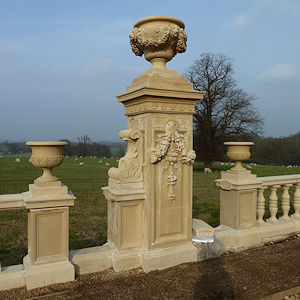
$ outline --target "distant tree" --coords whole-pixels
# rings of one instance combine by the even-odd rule
[[[100,144],[99,145],[98,156],[103,157],[111,157],[111,153],[110,149],[108,145]]]
[[[63,141],[68,143],[68,144],[64,146],[63,150],[63,154],[67,156],[71,156],[74,155],[74,149],[73,149],[74,147],[72,143],[72,142],[67,139],[62,139],[59,141]]]
[[[206,92],[203,100],[198,101],[196,107],[196,113],[194,116],[194,146],[197,156],[197,160],[204,161],[206,167],[211,167],[212,162],[216,160],[222,160],[224,155],[224,149],[223,144],[225,141],[244,140],[249,140],[253,136],[262,133],[263,120],[253,104],[255,97],[246,93],[242,89],[238,88],[236,80],[233,79],[233,67],[231,59],[222,54],[204,53],[185,71],[186,78],[193,83],[194,89]]]
[[[254,146],[252,150],[251,159],[254,162],[263,164],[288,165],[300,165],[300,131],[296,134],[285,137],[276,138],[272,137],[256,137],[254,140]]]
[[[88,156],[88,152],[89,152],[88,148],[91,141],[90,137],[88,135],[84,135],[80,137],[77,137],[78,145],[77,144],[78,148],[77,155],[80,156]]]

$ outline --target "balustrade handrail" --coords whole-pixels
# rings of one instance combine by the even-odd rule
[[[0,210],[14,209],[19,208],[24,208],[25,206],[25,204],[23,196],[20,192],[19,194],[8,194],[0,195]]]
[[[278,185],[291,184],[300,183],[300,174],[295,174],[293,175],[284,175],[274,176],[258,177],[257,180],[261,181],[263,187],[271,186],[274,185]]]

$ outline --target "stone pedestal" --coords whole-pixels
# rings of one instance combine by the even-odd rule
[[[75,198],[72,193],[68,191],[67,187],[58,182],[55,186],[48,186],[41,187],[34,184],[30,186],[29,191],[23,194],[26,207],[29,209],[28,218],[28,254],[24,259],[24,276],[27,290],[35,288],[46,286],[50,284],[65,282],[75,280],[75,272],[74,267],[69,261],[69,206],[73,205]]]
[[[130,35],[131,46],[136,55],[144,54],[146,59],[152,62],[152,68],[134,80],[125,93],[118,96],[118,100],[125,106],[125,114],[128,118],[128,129],[120,132],[120,137],[128,143],[128,148],[125,157],[120,160],[118,168],[112,168],[109,172],[109,185],[104,190],[108,203],[108,244],[114,249],[112,257],[114,269],[119,270],[141,265],[146,272],[161,269],[183,263],[197,260],[197,250],[192,244],[192,166],[195,156],[192,145],[193,133],[193,117],[196,101],[203,98],[204,93],[194,91],[192,85],[182,76],[178,76],[177,72],[166,69],[165,65],[176,53],[185,51],[186,45],[186,36],[184,30],[184,24],[176,18],[157,16],[142,19],[136,23]]]
[[[260,183],[256,181],[256,175],[252,174],[248,170],[243,174],[233,174],[229,171],[221,173],[221,179],[217,181],[217,185],[221,187],[220,192],[220,225],[228,226],[234,229],[247,229],[256,226],[256,215],[257,189],[260,185]]]
[[[202,93],[193,92],[191,85],[187,83],[183,77],[173,77],[168,79],[176,86],[173,81],[179,81],[181,87],[186,83],[186,91],[174,91],[145,87],[134,92],[129,92],[118,97],[119,101],[124,104],[128,118],[128,128],[141,131],[144,136],[144,146],[142,155],[144,159],[144,181],[146,194],[143,239],[144,249],[141,264],[145,271],[149,271],[189,261],[196,261],[197,250],[191,245],[192,231],[192,164],[195,157],[192,148],[192,117],[196,100],[202,97]],[[154,86],[156,81],[162,86],[162,82],[159,75],[145,74],[141,76],[149,77],[149,82]],[[163,78],[167,82],[168,76]]]

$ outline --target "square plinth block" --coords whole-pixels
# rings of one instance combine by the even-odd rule
[[[115,248],[121,250],[131,249],[135,248],[139,248],[142,246],[143,236],[143,206],[144,200],[118,201],[114,201],[108,200],[108,242]]]
[[[228,226],[235,229],[244,229],[251,228],[256,226],[256,209],[257,193],[256,189],[236,191],[236,190],[227,191],[220,189],[220,221],[221,225]]]
[[[25,270],[24,276],[27,290],[30,290],[36,288],[43,287],[48,285],[67,282],[75,280],[75,268],[68,260],[48,263],[37,265],[32,265],[28,256],[26,256],[23,261]]]
[[[59,207],[61,208],[41,209],[31,209],[28,215],[28,252],[30,259],[32,265],[59,261],[68,259],[69,227],[69,207]]]

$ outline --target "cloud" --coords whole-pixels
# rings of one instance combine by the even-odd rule
[[[266,20],[272,20],[276,19],[278,23],[278,18],[286,19],[287,18],[298,18],[300,15],[300,1],[288,0],[252,0],[252,6],[239,15],[234,17],[230,22],[224,25],[221,31],[222,34],[227,33],[228,34],[234,33],[242,35],[247,34],[248,32],[260,30],[260,26],[264,26]]]
[[[228,29],[234,31],[241,31],[249,29],[251,29],[250,27],[252,22],[254,18],[249,13],[247,14],[242,14],[238,16],[229,24]]]
[[[261,81],[272,80],[276,80],[289,79],[297,77],[299,73],[294,65],[290,64],[277,64],[261,73],[257,76],[257,80]]]

